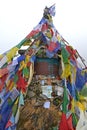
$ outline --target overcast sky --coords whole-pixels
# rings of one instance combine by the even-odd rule
[[[38,24],[41,19],[43,15],[43,11],[46,5],[48,7],[54,4],[55,2],[56,6],[56,14],[54,18],[53,17],[53,22],[56,28],[61,35],[76,49],[77,49],[81,56],[87,60],[87,50],[86,52],[87,44],[87,0],[0,0],[0,54],[4,52],[18,44],[21,40],[25,38],[28,33]]]

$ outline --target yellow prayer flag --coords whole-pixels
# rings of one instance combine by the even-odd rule
[[[12,59],[15,55],[18,50],[18,49],[19,48],[16,47],[12,48],[6,55],[9,63],[10,62],[11,62]]]

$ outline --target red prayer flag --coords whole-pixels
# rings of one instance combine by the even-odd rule
[[[5,128],[7,128],[11,126],[12,126],[12,122],[9,120],[7,123]]]
[[[72,115],[71,115],[67,118],[65,113],[62,113],[61,122],[60,120],[59,130],[74,130],[72,122]]]
[[[68,127],[66,116],[66,114],[64,113],[62,113],[61,122],[60,120],[59,130],[69,130]]]
[[[43,32],[47,30],[48,28],[48,24],[46,23],[42,25],[41,31]]]
[[[39,33],[39,29],[35,30],[32,30],[26,37],[26,39],[30,39],[28,38],[32,37],[38,33]]]

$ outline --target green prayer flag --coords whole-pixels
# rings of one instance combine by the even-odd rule
[[[79,101],[79,93],[76,89],[76,101]]]
[[[80,92],[81,95],[85,97],[87,97],[87,85],[84,85],[84,86]]]
[[[13,115],[15,116],[18,108],[18,104],[14,104],[12,110]]]
[[[68,93],[66,87],[64,85],[64,92],[63,97],[62,110],[64,113],[67,113],[68,109],[67,110],[67,106],[69,102],[68,97]]]
[[[25,38],[17,45],[16,46],[17,48],[21,48],[21,47],[24,43],[24,41],[25,43],[27,39]]]
[[[67,50],[63,47],[62,46],[61,54],[62,52],[63,61],[64,63],[68,63],[69,54]]]
[[[23,69],[23,75],[26,77],[30,76],[29,75],[29,69],[27,67]]]
[[[72,113],[72,118],[73,126],[76,127],[77,125],[78,120],[75,114],[76,113]]]
[[[18,80],[18,75],[16,73],[14,76],[14,82],[15,84]]]
[[[14,116],[16,115],[18,107],[18,103],[17,100],[19,100],[19,96],[15,101],[13,107],[12,108],[12,112]]]

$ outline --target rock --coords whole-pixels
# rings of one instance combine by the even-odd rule
[[[56,110],[56,106],[52,104],[51,105],[49,109],[44,108],[43,106],[35,107],[34,108],[34,104],[31,103],[35,103],[30,101],[32,100],[27,100],[25,103],[24,107],[22,108],[20,112],[20,116],[19,121],[17,125],[17,130],[53,130],[53,128],[58,127],[58,125],[60,121],[61,116],[61,112],[57,109]]]
[[[27,95],[28,95],[29,98],[33,98],[35,95],[35,93],[33,91],[29,90]]]

